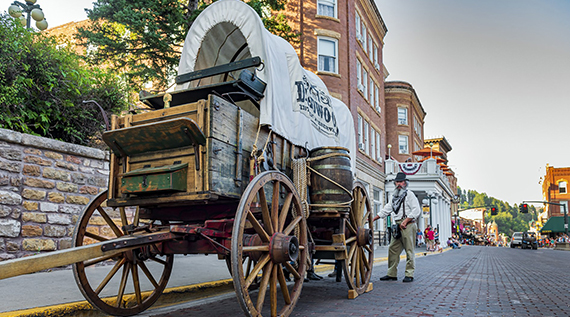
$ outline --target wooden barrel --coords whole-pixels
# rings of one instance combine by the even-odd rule
[[[353,183],[353,176],[351,168],[351,162],[348,149],[341,147],[321,147],[312,150],[310,153],[311,160],[309,164],[314,170],[332,180],[340,185],[350,192],[352,191]],[[330,206],[311,206],[311,211],[315,212],[338,211],[345,212],[349,211],[349,206],[342,207],[334,206],[343,203],[347,203],[352,199],[351,195],[337,185],[314,172],[311,171],[309,192],[311,205],[332,205]],[[334,156],[318,159],[318,158],[332,153]]]

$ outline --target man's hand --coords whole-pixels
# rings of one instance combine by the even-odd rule
[[[405,220],[400,223],[400,227],[403,231],[404,228],[405,230],[408,224],[412,219],[410,218],[406,218]]]

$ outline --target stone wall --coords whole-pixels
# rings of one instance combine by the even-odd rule
[[[109,169],[109,153],[100,150],[40,137],[15,132],[10,130],[0,129],[0,260],[16,258],[42,252],[69,248],[72,243],[72,238],[76,222],[83,210],[98,193],[107,189]]]

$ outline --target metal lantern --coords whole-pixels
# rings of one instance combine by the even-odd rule
[[[44,18],[44,14],[42,10],[38,8],[36,8],[32,10],[31,13],[32,18],[37,21],[42,21]]]
[[[10,15],[11,16],[15,18],[20,18],[18,17],[22,16],[22,10],[19,6],[12,4],[14,5],[10,5],[8,11]]]
[[[36,23],[36,27],[40,30],[42,31],[47,29],[48,28],[48,24],[46,20],[44,19],[45,20],[37,21]]]
[[[26,17],[24,17],[23,15],[18,18],[20,21],[22,25],[22,26],[26,27],[27,23],[27,21]]]
[[[36,3],[37,0],[26,0],[27,5],[28,4],[32,4],[32,5]]]

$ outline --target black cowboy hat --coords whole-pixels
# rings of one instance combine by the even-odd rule
[[[395,182],[404,181],[408,180],[406,176],[407,175],[402,172],[398,172],[400,173],[397,173],[396,178],[394,180]]]

